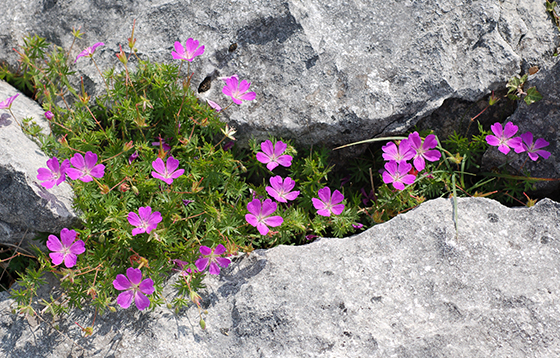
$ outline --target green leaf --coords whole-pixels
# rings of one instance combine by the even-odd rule
[[[536,87],[532,87],[527,90],[527,94],[524,99],[528,106],[529,105],[535,102],[540,101],[543,97],[536,89]]]

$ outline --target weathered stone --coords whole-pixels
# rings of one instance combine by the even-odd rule
[[[205,278],[207,288],[201,292],[204,309],[208,310],[206,331],[200,330],[198,310],[194,306],[176,315],[164,307],[141,314],[134,308],[96,317],[93,337],[85,339],[75,321],[86,327],[93,321],[93,310],[77,311],[56,323],[68,338],[53,330],[49,323],[38,321],[32,326],[22,317],[9,314],[8,308],[12,302],[4,292],[0,296],[0,352],[10,357],[181,357],[467,357],[554,357],[560,355],[560,313],[557,308],[560,297],[560,204],[547,199],[530,208],[507,208],[492,200],[480,198],[459,199],[457,216],[458,236],[454,227],[452,202],[443,198],[427,202],[416,209],[348,239],[325,239],[303,246],[281,246],[268,250],[260,250],[236,259],[221,275]],[[174,276],[167,283],[163,293],[169,302],[174,296]]]
[[[534,194],[549,197],[560,198],[560,160],[560,149],[558,145],[560,138],[560,62],[557,62],[554,66],[542,68],[538,73],[530,77],[524,87],[525,91],[534,85],[542,95],[543,99],[528,106],[524,101],[520,101],[519,106],[513,115],[508,118],[506,122],[511,122],[519,127],[517,135],[529,132],[533,133],[534,141],[538,138],[543,138],[550,143],[544,150],[549,151],[552,155],[546,160],[540,157],[536,162],[529,159],[527,153],[518,154],[511,150],[506,157],[495,148],[489,149],[483,158],[483,166],[488,169],[501,165],[507,161],[512,169],[520,175],[525,171],[529,172],[532,177],[554,179],[550,181],[536,182]]]
[[[65,182],[48,190],[41,186],[36,177],[38,168],[46,166],[46,162],[49,158],[40,150],[39,146],[23,133],[20,127],[7,110],[0,110],[0,243],[8,243],[17,245],[23,237],[29,240],[38,232],[58,233],[63,227],[71,227],[77,224],[78,218],[72,207],[73,193],[69,185]],[[23,118],[31,118],[42,127],[45,134],[50,133],[48,123],[44,117],[44,112],[38,104],[20,93],[12,105],[12,111],[18,122],[22,123]],[[19,92],[5,82],[0,81],[0,102]],[[29,241],[22,243],[27,245]]]
[[[329,0],[244,0],[217,2],[208,0],[194,1],[86,1],[76,0],[62,1],[21,0],[5,8],[0,23],[3,35],[0,44],[0,58],[15,66],[17,57],[12,48],[27,33],[36,33],[67,49],[72,42],[71,27],[80,27],[87,34],[73,46],[73,55],[96,42],[103,42],[107,45],[98,49],[94,57],[103,69],[114,65],[119,44],[126,44],[131,31],[133,19],[137,19],[136,36],[141,58],[148,56],[155,61],[172,61],[173,42],[193,37],[205,45],[205,54],[191,63],[195,88],[207,77],[213,78],[210,90],[199,95],[225,105],[228,101],[221,93],[222,81],[216,78],[238,73],[240,78],[249,80],[257,96],[256,101],[232,108],[224,113],[224,118],[234,123],[242,137],[277,135],[294,138],[302,143],[344,144],[378,135],[404,131],[437,108],[447,99],[454,98],[465,101],[477,101],[492,90],[502,88],[510,77],[533,65],[541,65],[553,54],[557,33],[542,0],[509,1],[493,0],[468,1],[452,0],[417,1],[403,0],[341,3]],[[77,62],[78,73],[98,91],[104,86],[91,61],[85,57]]]

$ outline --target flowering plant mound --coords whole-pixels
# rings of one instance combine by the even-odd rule
[[[482,186],[469,183],[467,169],[473,168],[488,146],[497,146],[501,152],[527,153],[532,161],[551,156],[544,148],[549,144],[542,138],[534,140],[530,132],[514,138],[517,128],[511,124],[491,126],[493,135],[479,127],[481,134],[469,141],[457,135],[447,140],[448,149],[444,149],[434,134],[413,132],[407,137],[393,138],[375,151],[379,159],[368,161],[358,159],[337,173],[325,147],[296,148],[290,141],[272,138],[249,141],[249,150],[236,146],[235,129],[220,121],[219,115],[237,107],[229,105],[223,109],[213,101],[202,102],[190,86],[190,78],[181,76],[181,62],[204,61],[204,45],[189,37],[184,48],[178,41],[168,58],[182,60],[178,63],[152,63],[138,54],[134,32],[128,40],[129,51],[125,52],[120,44],[114,68],[99,73],[108,91],[94,100],[81,88],[69,88],[73,61],[65,56],[71,52],[55,47],[47,54],[48,44],[38,36],[23,42],[22,67],[31,74],[51,128],[52,135],[43,135],[38,127],[24,120],[20,128],[35,139],[50,157],[37,172],[37,182],[48,191],[65,182],[72,186],[83,227],[61,230],[60,237],[49,235],[46,243],[49,253],[37,252],[37,267],[28,270],[22,278],[22,289],[12,291],[21,312],[36,312],[33,299],[45,272],[59,276],[66,300],[45,302],[54,314],[66,311],[65,305],[78,308],[90,303],[99,313],[129,308],[133,301],[139,311],[167,303],[176,310],[193,302],[201,312],[201,327],[205,327],[198,291],[206,274],[218,275],[232,265],[229,256],[282,244],[302,244],[321,236],[343,237],[390,218],[421,203],[427,197],[457,194],[457,187],[468,193]],[[250,106],[259,94],[249,91],[250,83],[234,75],[226,78],[222,93],[237,105]],[[174,285],[178,293],[171,299],[162,296],[164,281],[175,271],[180,272]],[[104,44],[99,42],[79,53],[76,59],[95,62],[95,50]],[[0,102],[9,111],[17,95]],[[137,60],[134,72],[127,67],[131,56]]]
[[[222,108],[213,102],[200,102],[187,79],[181,76],[180,63],[157,64],[140,57],[135,47],[136,41],[133,36],[129,40],[129,52],[124,51],[122,44],[115,60],[115,68],[100,73],[108,92],[93,101],[83,88],[71,89],[67,87],[74,62],[65,57],[68,52],[55,48],[48,56],[40,40],[24,52],[30,57],[29,71],[46,82],[40,94],[53,134],[46,136],[29,126],[21,127],[36,139],[50,157],[37,172],[37,182],[47,190],[66,183],[74,189],[76,207],[81,214],[83,227],[62,230],[59,237],[50,235],[47,242],[50,253],[38,253],[38,268],[27,272],[25,289],[13,293],[22,310],[29,308],[43,273],[51,272],[59,277],[68,300],[49,302],[54,312],[63,312],[65,305],[80,307],[89,303],[100,313],[133,307],[142,310],[163,304],[162,285],[170,273],[180,270],[176,283],[177,295],[167,303],[177,309],[192,303],[200,307],[200,297],[197,292],[205,275],[218,275],[231,265],[230,255],[285,243],[306,243],[309,237],[328,235],[344,236],[357,231],[359,218],[357,205],[343,204],[343,189],[337,189],[327,197],[322,193],[329,191],[327,155],[324,151],[298,152],[290,142],[272,138],[261,141],[250,140],[251,154],[236,146],[235,129],[220,121],[218,115],[235,107]],[[223,94],[237,104],[249,106],[258,94],[249,91],[250,83],[234,75],[225,79]],[[204,46],[190,38],[184,47],[178,43],[168,57],[188,62],[204,60]],[[76,60],[95,62],[96,51],[103,43],[97,43],[78,54]],[[75,96],[71,107],[60,98],[62,92]],[[133,72],[128,66],[130,56],[136,57],[137,66]],[[314,208],[317,195],[323,200],[319,212]],[[51,78],[51,74],[62,74],[62,79]],[[270,171],[276,168],[280,175],[271,175]],[[326,209],[330,215],[321,216]]]

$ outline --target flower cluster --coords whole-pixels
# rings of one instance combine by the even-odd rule
[[[76,153],[70,160],[66,159],[60,165],[58,158],[54,157],[48,160],[47,161],[47,168],[39,168],[37,178],[41,183],[42,186],[48,189],[52,188],[55,185],[60,185],[66,178],[66,174],[73,180],[79,180],[83,182],[90,182],[94,180],[93,178],[102,178],[104,175],[105,166],[102,164],[97,164],[98,156],[94,153],[89,151],[85,154],[85,158],[81,153]]]
[[[249,213],[245,215],[246,221],[258,230],[261,235],[267,235],[269,232],[269,227],[279,227],[285,220],[280,216],[270,216],[276,211],[278,204],[269,199],[262,200],[259,198],[253,198],[253,200],[247,204],[247,209]],[[280,140],[274,144],[269,139],[260,144],[262,152],[257,152],[256,159],[260,162],[266,165],[267,169],[273,171],[277,166],[290,167],[292,163],[293,157],[284,153],[288,145]],[[333,214],[340,215],[344,209],[345,205],[340,203],[344,200],[344,196],[336,189],[331,197],[331,189],[327,187],[318,190],[318,198],[312,198],[312,202],[317,211],[318,215],[329,217]],[[266,192],[279,203],[287,203],[296,199],[299,195],[301,191],[293,191],[296,183],[293,179],[289,177],[283,178],[279,175],[269,178],[270,186],[265,187]]]
[[[504,128],[501,123],[496,123],[490,127],[494,135],[486,135],[486,140],[489,145],[498,147],[498,150],[504,154],[508,154],[511,148],[517,153],[521,153],[526,152],[531,160],[536,161],[538,160],[539,155],[545,159],[550,157],[551,153],[541,149],[549,145],[549,142],[541,138],[539,138],[533,142],[533,134],[529,132],[522,134],[518,137],[514,137],[518,130],[519,127],[510,122],[507,122]]]
[[[388,184],[392,183],[394,188],[398,190],[404,190],[405,186],[414,183],[416,176],[412,170],[412,165],[406,161],[412,160],[417,173],[425,169],[426,164],[426,160],[432,162],[439,160],[441,158],[441,154],[438,150],[434,149],[437,145],[437,141],[434,134],[428,135],[423,141],[418,132],[413,132],[405,139],[401,140],[398,145],[391,141],[382,147],[383,153],[382,157],[388,162],[384,165],[385,171],[383,171],[382,176],[384,183]]]

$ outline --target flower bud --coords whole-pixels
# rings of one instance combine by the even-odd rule
[[[111,312],[115,313],[113,312],[116,312],[116,308],[112,306],[108,306],[108,308]]]
[[[206,324],[204,320],[202,318],[199,323],[201,328],[204,330],[206,329]]]
[[[139,191],[137,187],[133,185],[132,187],[131,185],[131,189],[135,195],[139,195]]]

